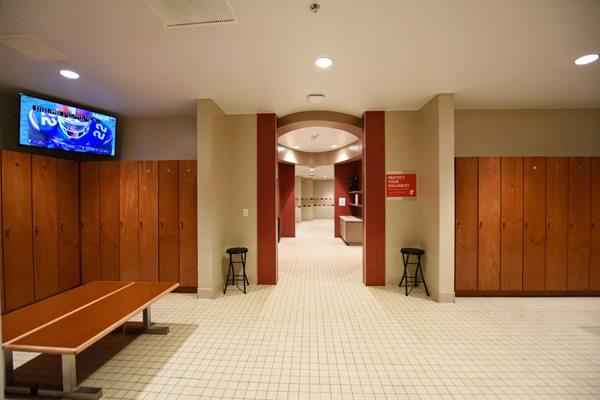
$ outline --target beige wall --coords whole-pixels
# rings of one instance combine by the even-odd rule
[[[322,180],[314,180],[313,187],[313,196],[315,199],[322,198],[329,198],[333,199],[334,195],[334,187],[333,180]],[[334,215],[334,206],[314,206],[313,209],[313,213],[314,219],[333,219]]]
[[[301,188],[302,194],[302,198],[306,200],[303,201],[310,206],[301,208],[301,216],[303,221],[308,221],[313,220],[314,216],[312,204],[310,203],[310,199],[314,197],[314,191],[313,179],[309,178],[302,178]]]
[[[255,284],[257,273],[257,153],[256,145],[257,141],[256,130],[257,126],[256,115],[232,115],[227,117],[228,121],[228,194],[227,198],[228,204],[228,247],[247,247],[249,251],[247,258],[247,272],[250,283]],[[248,217],[243,217],[243,208],[248,208]]]
[[[420,179],[418,184],[419,200],[419,234],[422,245],[426,252],[425,260],[425,275],[433,299],[440,302],[454,301],[454,162],[454,98],[452,94],[441,94],[436,96],[418,112],[421,135],[419,170]]]
[[[456,110],[455,115],[455,156],[595,156],[600,155],[600,109],[594,110]]]
[[[295,222],[297,223],[301,222],[302,218],[301,212],[301,208],[296,206],[296,205],[301,203],[301,197],[302,192],[301,187],[301,180],[302,180],[301,176],[295,176],[295,203],[296,201],[295,210]]]
[[[418,209],[420,194],[420,187],[418,187],[417,199],[409,201],[386,200],[386,284],[398,284],[401,278],[403,269],[399,251],[403,247],[420,246]],[[385,112],[385,165],[386,171],[409,170],[418,170],[420,157],[420,133],[417,112],[409,111]],[[418,185],[420,185],[420,177],[418,173]]]
[[[171,116],[167,117],[132,117],[119,119],[118,136],[120,152],[118,157],[124,160],[163,160],[196,159],[196,116]]]

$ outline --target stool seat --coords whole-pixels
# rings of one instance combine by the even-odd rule
[[[411,255],[424,255],[425,253],[426,252],[422,249],[416,248],[402,248],[401,251],[401,253]]]
[[[230,248],[225,251],[229,254],[243,254],[248,252],[248,249],[244,247],[233,247],[235,248]]]

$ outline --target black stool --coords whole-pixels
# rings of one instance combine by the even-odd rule
[[[403,262],[404,267],[404,271],[399,287],[401,287],[404,280],[405,284],[405,295],[408,296],[408,283],[409,279],[414,283],[414,287],[418,287],[419,281],[418,275],[420,274],[422,282],[423,282],[427,296],[429,296],[428,289],[423,275],[421,263],[421,257],[425,254],[424,250],[416,248],[402,248],[401,251]],[[416,265],[415,275],[409,278],[408,271],[408,265]],[[409,262],[410,256],[412,255],[417,257],[417,262]]]
[[[246,273],[246,258],[248,249],[244,247],[236,247],[234,248],[230,248],[225,251],[229,254],[229,266],[227,279],[226,279],[223,293],[226,294],[227,287],[229,283],[231,276],[231,284],[235,286],[235,282],[243,281],[244,286],[243,293],[246,294],[246,284],[250,285]],[[243,273],[240,275],[236,275],[234,269],[234,264],[242,264],[242,269]],[[240,261],[233,261],[233,255],[240,255]]]

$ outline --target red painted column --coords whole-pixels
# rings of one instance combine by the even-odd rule
[[[295,165],[286,163],[278,162],[278,179],[280,208],[280,229],[281,237],[295,237]]]
[[[385,286],[385,280],[385,112],[375,111],[377,112],[365,112],[363,119],[364,126],[363,153],[363,178],[362,185],[364,206],[363,211],[363,233],[364,237],[363,244],[363,281],[366,286]]]
[[[356,207],[350,207],[349,204],[354,202],[354,195],[349,193],[350,178],[358,175],[362,184],[362,165],[361,161],[355,161],[351,162],[334,164],[334,237],[340,237],[339,216],[361,216],[361,210]],[[341,197],[346,198],[346,206],[339,206],[339,200]]]
[[[277,191],[277,118],[275,114],[257,114],[257,121],[257,276],[258,284],[277,284],[277,216],[278,212]]]

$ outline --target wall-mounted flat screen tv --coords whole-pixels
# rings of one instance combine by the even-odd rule
[[[49,149],[114,157],[116,153],[116,117],[81,108],[31,96],[24,94],[20,94],[20,122],[19,143],[22,145]]]

